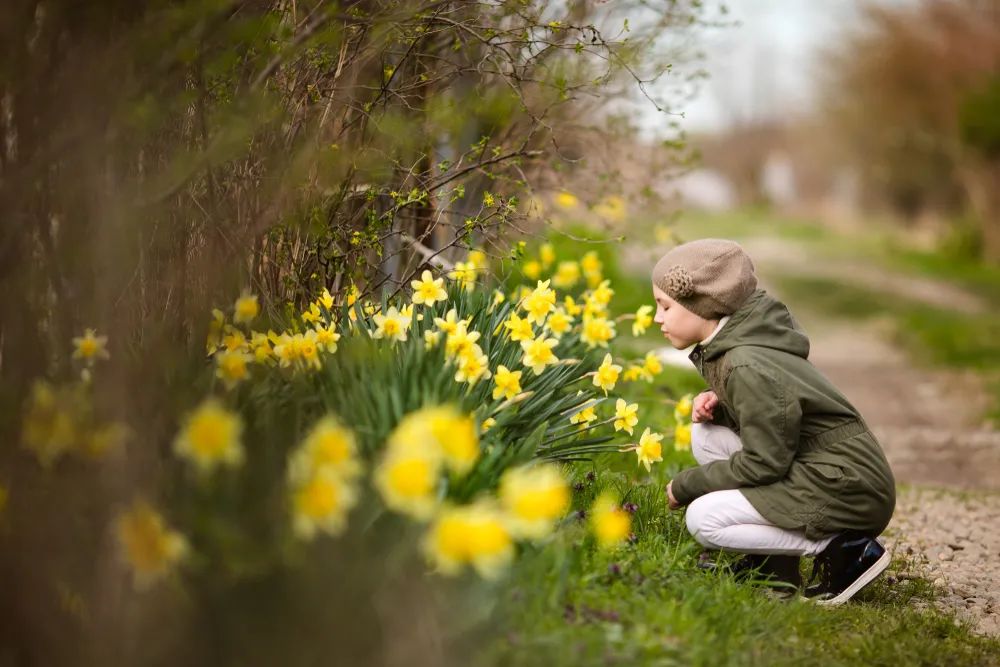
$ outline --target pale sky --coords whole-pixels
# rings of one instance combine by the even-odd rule
[[[821,48],[836,41],[842,32],[856,23],[862,0],[728,0],[730,27],[703,29],[698,42],[707,57],[701,64],[710,74],[709,81],[703,81],[696,99],[682,107],[685,117],[679,121],[685,129],[695,132],[723,129],[739,121],[785,116],[809,110],[815,98],[814,76]],[[665,124],[664,117],[649,105],[643,105],[640,124],[645,132],[656,136]],[[914,0],[880,0],[885,4],[909,3]],[[719,0],[710,5],[712,15],[716,17]]]

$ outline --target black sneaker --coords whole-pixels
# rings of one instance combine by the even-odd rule
[[[796,556],[752,554],[747,554],[731,564],[726,565],[715,561],[713,552],[706,551],[699,555],[697,567],[707,571],[727,571],[733,575],[736,580],[745,582],[758,581],[777,585],[781,587],[796,590],[801,586],[802,582],[799,567],[800,558]]]
[[[819,574],[819,582],[806,588],[804,596],[818,604],[832,606],[843,604],[872,581],[887,568],[891,560],[891,556],[877,540],[870,536],[851,532],[837,536],[820,555],[816,557],[810,582]]]

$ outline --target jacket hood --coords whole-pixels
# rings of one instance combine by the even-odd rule
[[[767,294],[765,290],[760,289],[755,291],[739,309],[733,313],[730,319],[718,333],[703,349],[703,355],[706,360],[720,356],[729,350],[738,346],[749,345],[775,349],[807,359],[810,348],[809,339],[792,316],[785,305]]]

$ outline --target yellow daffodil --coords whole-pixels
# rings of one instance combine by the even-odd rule
[[[598,347],[607,348],[610,340],[614,338],[615,334],[615,323],[603,317],[595,317],[584,315],[581,334],[581,340],[591,349]]]
[[[168,573],[184,558],[188,551],[187,541],[181,534],[169,528],[162,516],[147,504],[141,501],[136,503],[126,512],[118,517],[116,524],[117,539],[123,555],[133,573],[135,584],[140,587],[148,585]]]
[[[571,193],[567,191],[561,191],[556,195],[555,200],[556,205],[564,209],[575,209],[579,204],[579,199]]]
[[[556,338],[560,338],[571,329],[573,318],[561,307],[557,307],[546,320],[545,329],[553,334]]]
[[[423,547],[428,558],[443,573],[450,575],[458,574],[465,566],[471,566],[484,578],[496,578],[514,557],[514,544],[501,511],[489,500],[479,500],[470,505],[444,508],[430,527],[424,540]]]
[[[470,322],[468,319],[458,320],[456,311],[453,307],[446,314],[445,318],[434,317],[434,323],[439,331],[447,335],[454,333],[459,325],[468,326]]]
[[[222,347],[229,351],[244,351],[248,349],[248,341],[243,331],[228,324],[224,328],[224,334],[222,337]]]
[[[558,344],[558,340],[554,338],[546,339],[543,335],[534,339],[521,341],[521,345],[524,353],[522,359],[522,364],[532,369],[536,375],[541,374],[547,365],[554,364],[559,361],[552,350]]]
[[[373,317],[373,321],[377,327],[372,336],[376,339],[381,339],[386,338],[394,343],[398,341],[403,342],[407,340],[407,332],[412,321],[400,313],[395,306],[391,306],[385,314],[381,313],[376,313]]]
[[[555,291],[549,288],[550,280],[538,281],[536,288],[532,291],[530,295],[522,301],[520,305],[527,313],[526,319],[530,322],[541,325],[548,314],[555,306]]]
[[[374,472],[373,479],[374,484],[388,508],[420,520],[426,520],[432,516],[438,504],[436,492],[441,464],[441,455],[432,451],[428,448],[421,448],[413,451],[391,450]]]
[[[512,371],[503,365],[499,365],[493,379],[494,385],[492,396],[494,400],[498,400],[501,396],[508,400],[512,398],[521,392],[520,379],[522,375],[522,371]]]
[[[627,207],[624,199],[617,195],[608,195],[595,205],[594,209],[595,213],[613,223],[620,223],[625,220],[627,213]]]
[[[491,417],[490,417],[483,420],[481,424],[481,429],[482,433],[485,433],[493,427],[496,423],[496,419]]]
[[[440,342],[441,332],[439,331],[428,330],[424,332],[425,349],[429,350],[435,348]]]
[[[322,312],[316,303],[311,303],[308,309],[302,312],[301,316],[302,322],[314,324],[320,321],[322,317]]]
[[[638,463],[645,466],[649,472],[652,463],[662,461],[662,449],[661,442],[664,436],[662,434],[654,433],[647,427],[644,431],[636,448]]]
[[[43,468],[49,467],[74,447],[78,439],[78,422],[71,408],[80,404],[71,396],[66,396],[64,391],[57,392],[55,388],[43,381],[36,381],[32,387],[22,428],[22,438],[24,446],[32,451]]]
[[[622,380],[628,382],[634,382],[640,380],[652,381],[652,376],[647,372],[643,366],[635,365],[629,365],[623,372]]]
[[[266,333],[260,332],[251,332],[250,346],[255,362],[259,364],[268,364],[273,363],[273,352],[270,339]]]
[[[308,540],[313,539],[319,530],[333,536],[342,533],[346,526],[347,515],[356,502],[357,494],[351,483],[328,468],[321,468],[291,488],[291,501],[293,517],[293,528],[298,537]]]
[[[688,394],[678,399],[674,409],[674,418],[677,423],[680,423],[689,418],[692,412],[693,402],[693,398],[691,394]]]
[[[259,305],[257,296],[245,291],[236,301],[234,305],[234,312],[233,321],[239,324],[248,324],[254,320],[259,314]]]
[[[503,291],[499,289],[495,289],[493,295],[493,299],[491,305],[491,309],[496,307],[505,302],[506,296]]]
[[[553,285],[560,289],[570,289],[579,282],[581,274],[579,264],[575,261],[563,261],[558,264],[557,269],[552,279]]]
[[[322,363],[319,357],[319,346],[317,342],[317,334],[316,330],[309,330],[303,334],[296,334],[298,342],[300,356],[306,367],[311,369],[318,370],[322,367]]]
[[[357,301],[361,294],[360,290],[356,285],[352,284],[349,288],[346,297],[346,305],[350,307],[354,305]]]
[[[477,272],[476,266],[470,262],[457,262],[453,270],[448,273],[448,278],[459,283],[467,291],[472,291],[475,287]]]
[[[655,352],[651,351],[645,355],[643,365],[646,372],[653,376],[660,374],[663,370],[662,362],[660,361]]]
[[[576,303],[572,296],[567,295],[564,299],[564,306],[566,310],[567,314],[573,317],[580,315],[582,312],[582,307]]]
[[[568,485],[559,468],[554,463],[508,469],[501,478],[499,489],[499,499],[508,521],[511,532],[515,537],[535,540],[543,538],[551,532],[557,520],[564,516],[570,505],[570,494]]]
[[[463,348],[458,355],[458,369],[455,376],[455,382],[466,382],[472,387],[481,379],[487,379],[492,376],[489,367],[489,360],[478,345],[473,343],[467,347]]]
[[[528,260],[522,266],[522,272],[525,277],[531,280],[537,280],[541,277],[542,265],[536,260]]]
[[[691,424],[678,424],[675,426],[674,439],[674,446],[677,451],[689,451],[691,444]]]
[[[607,396],[608,391],[613,390],[618,380],[622,367],[619,365],[613,364],[611,354],[606,354],[600,366],[595,373],[593,380],[594,386],[601,388]]]
[[[573,414],[570,418],[571,424],[578,424],[582,427],[585,427],[588,423],[596,420],[597,416],[595,406],[589,406]]]
[[[338,343],[342,335],[336,331],[335,325],[331,324],[325,327],[321,325],[317,325],[314,330],[315,332],[315,345],[321,350],[331,354],[336,352],[338,348]]]
[[[224,350],[219,352],[215,355],[216,365],[216,376],[223,382],[227,389],[231,389],[248,377],[248,365],[252,359],[250,355],[239,350],[232,351]]]
[[[209,473],[219,465],[233,467],[241,465],[245,457],[241,439],[243,426],[240,418],[237,414],[226,409],[215,399],[211,398],[203,402],[194,412],[189,415],[174,442],[174,450],[177,455],[188,460],[203,473]]]
[[[531,340],[534,336],[534,332],[530,321],[522,318],[515,313],[513,311],[503,325],[507,330],[511,341],[516,342]]]
[[[453,332],[449,334],[446,340],[445,347],[446,354],[452,358],[460,356],[472,348],[480,338],[481,334],[476,331],[468,331],[466,321],[460,321]]]
[[[81,452],[92,459],[100,459],[112,452],[120,450],[125,444],[131,434],[130,430],[125,424],[118,422],[112,422],[93,428],[85,437],[81,445]]]
[[[324,308],[329,311],[333,309],[335,302],[333,295],[329,292],[328,288],[324,288],[322,294],[316,299],[316,304]]]
[[[439,301],[445,301],[447,298],[447,294],[443,286],[444,282],[443,278],[434,279],[432,273],[427,270],[423,270],[420,280],[415,280],[411,281],[411,286],[413,290],[412,300],[414,304],[432,306]]]
[[[481,271],[488,268],[488,258],[485,252],[481,250],[475,249],[469,251],[467,258],[467,262],[477,269]]]
[[[610,280],[604,280],[591,293],[591,298],[594,302],[606,307],[609,303],[615,292],[610,286]]]
[[[628,514],[621,508],[617,498],[613,493],[606,491],[600,494],[593,504],[590,513],[590,526],[599,546],[603,548],[611,548],[626,540],[630,532],[631,526],[631,520]]]
[[[634,427],[638,422],[638,404],[629,404],[624,400],[619,398],[616,402],[616,407],[615,420],[613,424],[615,431],[623,430],[632,436]]]
[[[555,250],[551,243],[544,243],[539,248],[539,258],[542,264],[543,268],[548,268],[555,262],[556,258]]]
[[[301,356],[300,349],[300,337],[293,336],[286,333],[271,335],[269,332],[269,339],[274,341],[273,353],[280,366],[284,368],[288,367],[299,360]]]
[[[86,329],[83,336],[73,338],[72,342],[74,346],[73,358],[80,359],[89,366],[99,359],[106,359],[110,356],[106,348],[107,342],[107,336],[97,336],[95,329]]]
[[[206,353],[210,354],[216,351],[221,344],[222,333],[225,323],[225,315],[220,309],[212,309],[212,319],[209,324],[206,342]]]
[[[584,254],[580,261],[580,265],[585,273],[599,273],[603,270],[603,265],[596,251],[589,251]]]
[[[639,336],[645,333],[646,329],[651,325],[653,321],[652,314],[653,310],[652,306],[644,305],[639,307],[635,314],[635,318],[632,324],[632,330],[633,336]]]
[[[307,479],[318,470],[327,469],[345,479],[354,479],[361,472],[361,465],[358,459],[356,438],[353,432],[341,424],[337,418],[331,415],[327,415],[319,420],[309,431],[298,448],[292,453],[289,460],[288,473],[290,479],[299,482]]]

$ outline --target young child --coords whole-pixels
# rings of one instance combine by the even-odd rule
[[[814,577],[819,572],[819,582],[805,589],[805,595],[825,604],[843,604],[889,565],[890,556],[875,538],[887,527],[895,506],[895,481],[880,446],[853,405],[808,360],[809,340],[784,305],[757,287],[754,265],[743,249],[733,241],[708,239],[678,245],[659,260],[651,275],[657,308],[655,320],[674,348],[694,347],[688,356],[711,388],[693,399],[692,451],[700,466],[682,471],[665,487],[671,509],[687,506],[686,525],[696,540],[708,549],[723,549],[748,554],[733,568],[747,575],[750,571],[799,587],[799,557],[815,556]]]

